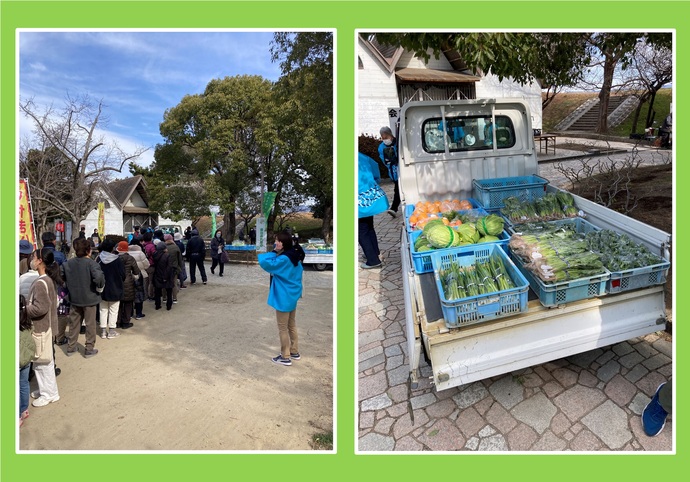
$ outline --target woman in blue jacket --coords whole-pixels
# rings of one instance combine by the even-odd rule
[[[271,275],[268,301],[268,305],[275,309],[281,345],[281,354],[271,359],[274,363],[286,366],[292,365],[292,360],[301,360],[298,348],[298,337],[295,318],[297,302],[302,295],[302,275],[303,271],[302,262],[305,256],[304,252],[298,244],[293,244],[292,235],[282,232],[275,237],[275,248],[274,252],[258,254],[259,265]]]
[[[367,261],[359,266],[363,269],[381,268],[382,264],[377,238],[374,228],[374,215],[384,212],[388,209],[388,200],[385,193],[379,185],[380,177],[378,165],[373,159],[363,153],[359,153],[358,162],[358,235],[358,240]]]

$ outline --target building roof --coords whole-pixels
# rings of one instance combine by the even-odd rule
[[[454,71],[447,71],[417,68],[405,68],[394,72],[399,81],[408,82],[443,83],[467,83],[476,82],[481,79],[477,76],[465,74]]]
[[[360,38],[367,49],[371,51],[372,53],[387,70],[392,73],[394,70],[397,63],[404,52],[403,48],[399,46],[392,46],[379,43],[374,34],[360,34]]]
[[[130,199],[135,190],[137,191],[147,205],[148,205],[148,195],[146,189],[146,184],[143,176],[138,175],[130,178],[120,179],[111,182],[107,184],[107,189],[112,195],[114,201],[119,205],[120,209],[131,212],[131,208],[123,209]],[[147,207],[145,212],[148,212]]]

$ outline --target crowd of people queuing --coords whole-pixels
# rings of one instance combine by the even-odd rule
[[[66,345],[66,356],[79,354],[78,337],[84,335],[84,359],[98,355],[97,338],[114,339],[121,335],[118,331],[134,327],[133,320],[143,320],[145,301],[153,302],[156,310],[160,310],[164,301],[168,311],[177,303],[180,290],[186,288],[187,278],[195,285],[197,268],[203,284],[208,284],[204,263],[206,246],[197,229],[188,228],[184,234],[136,227],[126,240],[116,242],[109,238],[101,239],[96,229],[89,239],[83,227],[70,249],[65,242],[61,250],[56,250],[55,235],[51,232],[42,233],[41,239],[43,247],[37,250],[27,239],[19,241],[19,328],[20,332],[19,343],[19,426],[29,415],[29,397],[33,398],[33,407],[45,406],[60,399],[56,377],[62,372],[55,364],[55,345]],[[261,267],[271,275],[268,304],[275,309],[282,351],[271,361],[287,367],[300,358],[295,317],[297,303],[302,294],[302,262],[306,254],[290,234],[280,233],[276,238],[276,247],[272,252],[259,255],[258,260]],[[219,229],[211,241],[212,275],[217,266],[222,277],[227,259],[224,240]],[[30,380],[33,372],[39,389],[30,392]],[[185,257],[189,263],[189,277],[184,262]]]

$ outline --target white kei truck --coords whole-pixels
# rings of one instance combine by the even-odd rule
[[[511,315],[455,328],[445,324],[434,273],[416,273],[410,249],[410,233],[403,227],[401,239],[402,274],[411,389],[418,388],[420,356],[425,355],[432,369],[433,384],[439,391],[584,352],[662,330],[666,321],[663,283],[545,307],[531,291],[526,311]],[[473,180],[479,180],[536,175],[539,171],[529,108],[523,99],[479,99],[475,100],[427,101],[406,103],[402,108],[389,110],[392,125],[397,128],[399,156],[399,186],[404,212],[419,201],[473,198]],[[670,259],[671,235],[660,230],[578,196],[574,196],[577,207],[592,225],[626,234],[666,260]],[[559,191],[556,187],[546,184],[546,191]]]

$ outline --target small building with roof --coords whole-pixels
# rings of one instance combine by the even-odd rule
[[[99,198],[105,205],[104,217],[105,227],[105,234],[127,235],[133,231],[134,226],[147,227],[154,227],[164,225],[179,225],[182,231],[192,222],[185,220],[176,222],[163,217],[149,209],[149,198],[145,179],[140,174],[132,177],[115,180],[101,185]],[[87,237],[98,227],[98,209],[96,206],[79,225],[84,227]],[[74,235],[78,234],[78,227]]]
[[[437,60],[432,53],[428,62],[401,47],[381,44],[373,33],[360,33],[358,37],[357,111],[358,133],[378,137],[380,127],[390,125],[388,108],[400,107],[410,101],[521,97],[530,104],[533,129],[540,129],[542,125],[541,86],[536,81],[525,86],[510,79],[499,81],[498,77],[490,73],[476,72],[469,70],[457,51],[448,48]]]

